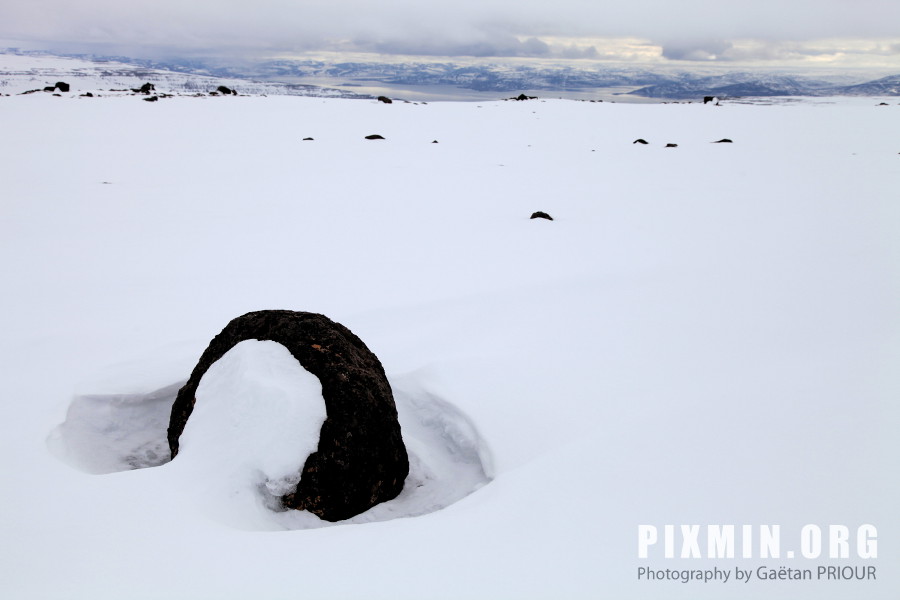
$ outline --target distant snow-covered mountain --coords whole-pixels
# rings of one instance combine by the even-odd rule
[[[267,80],[329,77],[353,81],[379,81],[387,84],[411,86],[448,85],[478,91],[514,92],[522,90],[579,91],[601,88],[634,88],[628,94],[647,98],[684,99],[713,95],[722,97],[777,96],[870,95],[900,95],[900,75],[849,86],[801,75],[746,71],[712,75],[700,70],[693,72],[686,71],[656,70],[645,67],[500,64],[461,65],[451,62],[419,62],[397,63],[342,62],[276,60],[261,62],[249,68],[249,75]],[[234,70],[224,69],[219,75],[239,76]]]
[[[825,94],[832,94],[835,87],[827,82],[803,77],[749,72],[741,72],[714,76],[699,76],[691,74],[683,74],[676,80],[635,89],[631,94],[647,97],[673,99],[685,99],[703,96],[716,96],[721,98],[738,97],[783,96],[817,96]]]
[[[53,78],[67,78],[100,89],[104,86],[131,88],[149,81],[172,93],[206,93],[223,84],[244,94],[299,95],[325,97],[372,98],[373,94],[360,93],[353,88],[371,87],[373,82],[388,89],[400,90],[415,87],[446,88],[445,99],[454,99],[454,90],[507,94],[525,91],[552,93],[587,93],[604,90],[622,98],[649,98],[661,100],[683,100],[714,96],[721,98],[789,96],[900,96],[900,74],[869,81],[826,80],[798,74],[751,71],[725,72],[699,68],[689,71],[630,66],[613,66],[587,63],[583,65],[540,63],[462,63],[451,60],[402,62],[294,60],[225,61],[221,59],[169,59],[164,61],[83,55],[60,57],[30,53],[0,53],[0,92],[17,93],[51,84]]]
[[[839,87],[840,95],[857,96],[900,96],[900,75],[895,75],[856,85]]]
[[[255,81],[246,77],[220,77],[202,72],[199,63],[195,71],[185,68],[172,68],[176,65],[156,65],[143,61],[131,61],[125,58],[57,56],[39,53],[0,52],[0,94],[17,94],[41,90],[60,81],[70,84],[72,93],[113,94],[131,92],[146,83],[152,84],[155,91],[162,94],[189,95],[215,93],[219,86],[225,86],[241,94],[256,95],[291,95],[338,98],[365,98],[369,96],[346,91],[299,83]]]

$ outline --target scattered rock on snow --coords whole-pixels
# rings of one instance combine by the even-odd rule
[[[67,83],[61,81],[57,82],[56,82],[55,86],[51,89],[51,91],[55,89],[61,92],[69,92],[70,90],[70,85]]]
[[[536,211],[538,212],[534,212],[531,216],[530,219],[535,219],[539,218],[543,219],[550,220],[552,221],[553,219],[548,213],[541,211]]]
[[[245,340],[270,340],[282,344],[301,365],[321,381],[327,416],[321,430],[317,450],[306,459],[297,489],[281,498],[286,508],[310,511],[326,521],[343,520],[359,514],[380,503],[394,498],[400,493],[409,470],[408,455],[402,439],[392,392],[379,359],[350,330],[320,314],[282,310],[266,310],[248,313],[231,321],[210,343],[173,404],[168,431],[168,441],[173,459],[179,451],[179,439],[194,408],[197,387],[209,367],[237,344]]]
[[[137,93],[148,95],[153,91],[155,91],[155,85],[149,82],[143,84],[140,88],[132,88],[131,91]]]

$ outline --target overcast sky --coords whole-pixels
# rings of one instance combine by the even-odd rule
[[[0,0],[0,43],[38,49],[92,51],[138,56],[181,55],[193,53],[234,55],[336,51],[435,56],[523,57],[716,62],[774,62],[790,60],[826,65],[873,61],[900,68],[900,0],[517,0],[217,0]]]

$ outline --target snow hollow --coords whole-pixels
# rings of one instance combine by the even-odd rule
[[[900,105],[893,99],[818,99],[772,104],[622,104],[563,101],[412,103],[292,97],[174,97],[146,103],[138,96],[84,98],[74,91],[59,98],[46,93],[0,98],[2,197],[0,351],[3,367],[0,589],[6,598],[266,599],[827,598],[897,598],[900,571],[890,549],[900,537],[898,362],[900,358]],[[211,455],[193,468],[166,462],[158,431],[165,429],[166,406],[210,339],[238,314],[268,308],[320,312],[352,329],[380,359],[393,386],[405,439],[420,465],[406,486],[414,501],[350,523],[311,528],[237,495]],[[638,559],[638,526],[674,524],[781,525],[783,554],[776,559]],[[813,569],[821,565],[875,565],[878,581],[780,581],[707,584],[637,580],[638,568]],[[806,524],[876,525],[881,550],[878,559],[799,559],[798,533]],[[249,476],[276,486],[291,466],[266,462],[267,454],[240,464]],[[261,381],[217,373],[208,381],[230,389],[292,379],[291,369]],[[280,361],[277,347],[238,357],[249,374]],[[310,418],[302,409],[280,408],[284,418]],[[201,441],[220,434],[202,428],[193,432]],[[240,396],[230,405],[243,421]],[[540,209],[554,220],[528,218]]]

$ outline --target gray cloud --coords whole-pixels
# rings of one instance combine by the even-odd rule
[[[383,54],[395,54],[429,56],[504,57],[546,57],[551,55],[551,46],[535,37],[522,40],[506,32],[492,32],[491,34],[477,33],[470,36],[451,37],[441,36],[395,36],[388,39],[360,36],[351,42],[353,50],[375,52]]]
[[[423,2],[418,0],[267,0],[81,0],[6,0],[0,4],[0,39],[29,41],[50,46],[129,48],[134,52],[198,52],[241,53],[322,50],[351,50],[395,54],[593,58],[599,53],[590,46],[545,41],[550,39],[627,37],[662,41],[663,57],[673,60],[730,60],[753,53],[728,46],[736,39],[755,39],[773,45],[825,38],[871,38],[900,39],[900,3],[895,0],[622,0],[558,0],[552,4],[542,0],[464,0]]]
[[[722,40],[699,40],[691,41],[679,40],[681,41],[662,43],[662,57],[669,59],[676,60],[699,61],[707,61],[722,60],[727,51],[734,47],[732,43]]]

